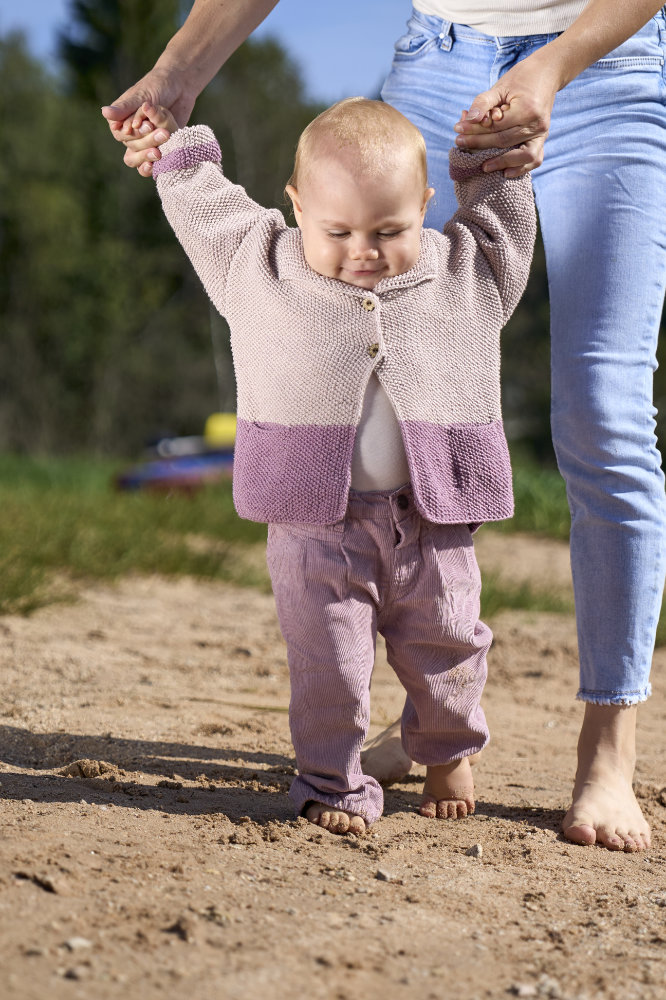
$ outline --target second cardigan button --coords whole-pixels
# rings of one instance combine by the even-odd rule
[[[374,343],[369,345],[368,344],[367,352],[371,358],[375,358],[379,351],[379,343]]]
[[[375,302],[370,298],[365,298],[362,302],[363,309],[367,311],[371,311],[375,309]]]

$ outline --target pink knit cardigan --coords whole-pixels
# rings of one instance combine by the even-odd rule
[[[164,145],[154,172],[165,213],[215,305],[229,323],[237,385],[238,426],[234,462],[234,499],[239,516],[256,521],[330,523],[344,517],[350,483],[352,451],[367,382],[374,371],[395,408],[404,441],[416,503],[423,516],[436,523],[479,522],[510,517],[513,510],[510,464],[500,411],[500,329],[512,313],[526,284],[535,235],[535,212],[529,176],[508,180],[499,172],[483,173],[479,167],[492,151],[470,154],[453,148],[449,163],[460,207],[441,233],[423,229],[419,261],[410,271],[383,279],[370,292],[314,272],[304,260],[300,230],[288,227],[280,211],[264,209],[223,176],[219,146],[208,127],[198,126],[178,130]]]

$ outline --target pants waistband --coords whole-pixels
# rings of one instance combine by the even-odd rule
[[[409,483],[393,490],[381,491],[362,491],[350,490],[349,495],[346,516],[362,519],[369,519],[386,518],[398,521],[410,516],[417,512],[412,487]]]

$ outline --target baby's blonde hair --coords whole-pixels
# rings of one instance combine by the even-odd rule
[[[363,173],[380,173],[408,152],[413,155],[418,179],[427,188],[427,163],[425,142],[419,130],[403,115],[389,104],[360,97],[352,97],[338,102],[320,114],[305,128],[298,141],[293,172],[287,184],[297,189],[309,172],[318,152],[348,151],[358,158],[358,166]]]

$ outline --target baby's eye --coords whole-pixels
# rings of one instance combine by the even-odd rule
[[[384,239],[391,239],[397,237],[403,231],[398,230],[396,231],[383,231],[378,233],[379,238]]]
[[[334,239],[342,239],[348,236],[350,234],[346,231],[328,231],[328,236]]]

